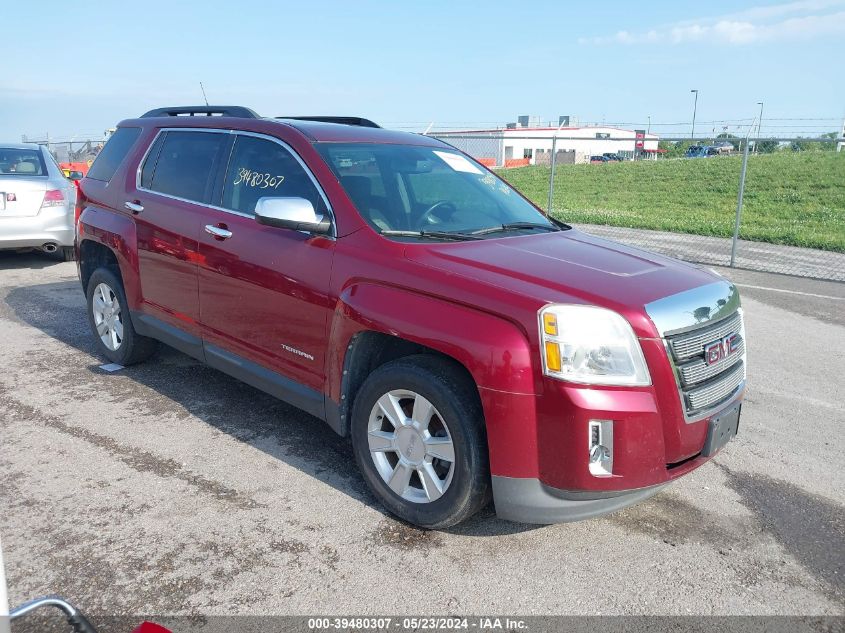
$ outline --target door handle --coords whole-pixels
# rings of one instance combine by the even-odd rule
[[[213,225],[205,225],[205,231],[213,236],[217,239],[223,240],[232,237],[232,232],[225,228]]]
[[[138,214],[142,212],[144,208],[140,203],[127,201],[123,204],[125,208],[130,211],[134,214]]]

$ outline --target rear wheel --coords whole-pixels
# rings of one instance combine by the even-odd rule
[[[98,268],[90,277],[86,294],[89,322],[101,353],[114,363],[126,366],[143,361],[155,351],[157,345],[155,340],[137,334],[134,330],[121,280],[108,268]]]
[[[352,422],[352,439],[356,460],[367,484],[389,510],[400,518],[425,528],[445,528],[467,519],[490,501],[489,467],[484,422],[475,387],[460,368],[449,361],[426,355],[418,355],[391,362],[377,369],[366,381],[355,399]]]

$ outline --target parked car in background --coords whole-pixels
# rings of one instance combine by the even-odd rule
[[[363,479],[386,508],[406,521],[428,528],[444,528],[466,519],[492,500],[500,518],[536,523],[578,520],[610,512],[647,498],[714,456],[736,434],[745,386],[745,333],[737,288],[712,271],[585,234],[547,215],[493,172],[462,152],[432,137],[381,129],[369,120],[353,117],[287,117],[268,120],[241,106],[162,108],[120,123],[82,183],[78,235],[78,268],[93,339],[101,355],[127,366],[151,357],[158,340],[302,409],[349,437]]]
[[[609,160],[606,156],[602,155],[594,155],[590,157],[590,161],[588,161],[592,164],[596,164],[609,162]]]
[[[621,162],[625,161],[623,157],[615,153],[604,153],[603,155],[608,161],[613,162]]]
[[[727,152],[721,150],[720,146],[690,146],[687,150],[685,156],[687,158],[699,158],[719,156]]]
[[[74,183],[65,176],[53,157],[45,147],[34,144],[0,144],[0,250],[38,249],[44,252],[54,254],[65,260],[72,260],[75,229],[75,205],[77,198],[77,189]]]

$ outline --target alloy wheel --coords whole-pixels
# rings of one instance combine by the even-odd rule
[[[120,302],[114,290],[105,283],[99,283],[94,290],[92,301],[92,310],[96,331],[106,348],[112,351],[116,351],[123,341],[124,327]]]
[[[368,442],[371,456],[379,474],[392,491],[404,499],[416,503],[429,503],[437,500],[445,493],[451,483],[455,467],[455,449],[447,424],[433,404],[420,394],[407,390],[392,390],[379,398],[371,411],[368,423]]]

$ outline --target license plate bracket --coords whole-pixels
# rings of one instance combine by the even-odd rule
[[[737,434],[741,409],[741,403],[738,403],[714,416],[710,419],[707,435],[702,452],[702,456],[711,456],[715,454]]]

